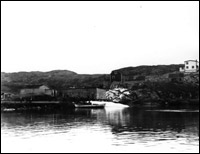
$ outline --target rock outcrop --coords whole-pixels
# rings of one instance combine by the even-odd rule
[[[106,95],[108,99],[114,102],[126,104],[130,104],[147,102],[154,102],[169,103],[173,102],[174,103],[182,102],[186,103],[187,102],[191,102],[191,100],[195,100],[198,105],[199,103],[199,73],[187,74],[184,76],[184,80],[180,82],[174,82],[170,81],[166,82],[149,82],[151,81],[137,83],[130,88],[123,88],[122,84],[119,85],[122,87],[114,88],[106,92]]]

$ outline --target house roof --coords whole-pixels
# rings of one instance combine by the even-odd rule
[[[190,61],[199,62],[197,60],[185,60],[187,61],[183,61],[186,62]]]
[[[41,86],[45,86],[49,87],[49,86],[41,84],[37,85],[26,85],[24,89],[39,88]]]

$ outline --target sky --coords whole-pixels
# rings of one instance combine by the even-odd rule
[[[69,70],[82,74],[106,74],[116,69],[132,66],[149,65],[183,64],[185,60],[199,60],[199,1],[193,1],[166,2],[146,1],[92,1],[94,2],[86,1],[46,1],[17,1],[1,1],[1,72],[36,71]]]

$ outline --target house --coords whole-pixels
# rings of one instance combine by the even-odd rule
[[[188,60],[184,62],[184,68],[180,68],[179,71],[182,72],[188,73],[193,72],[198,72],[199,70],[199,62],[196,60]]]
[[[30,85],[28,86],[26,87],[28,88],[22,89],[20,91],[20,95],[23,96],[28,96],[39,95],[43,95],[56,96],[57,95],[57,91],[54,89],[50,89],[48,86],[44,85]]]

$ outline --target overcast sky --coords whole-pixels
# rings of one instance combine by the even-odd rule
[[[130,66],[170,64],[180,64],[187,60],[192,59],[199,60],[199,2],[148,2],[140,1],[142,2],[127,1],[105,2],[97,1],[89,2],[85,1],[67,2],[62,1],[58,2],[54,1],[44,2],[37,1],[33,2],[29,1],[25,2],[7,2],[5,1],[1,3],[1,72],[7,72],[30,71],[48,71],[57,69],[74,71],[78,73],[94,74],[99,73],[110,73],[112,70]]]

